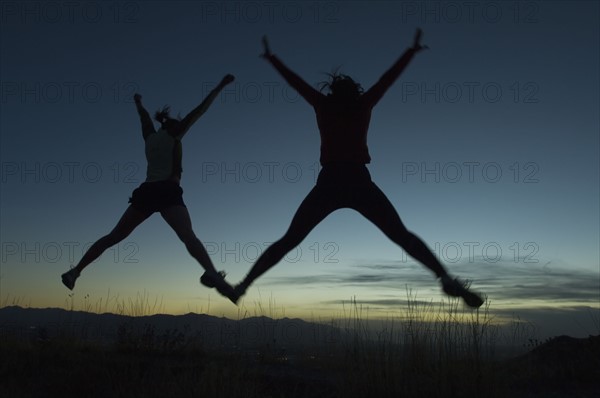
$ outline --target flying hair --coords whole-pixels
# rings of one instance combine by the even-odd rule
[[[163,124],[166,120],[171,119],[170,114],[170,105],[166,105],[161,109],[157,111],[156,111],[154,116],[155,120],[162,124],[162,122]]]
[[[339,87],[340,83],[346,85],[352,85],[356,90],[358,94],[363,94],[364,90],[360,84],[353,80],[350,76],[343,74],[339,72],[340,67],[335,68],[331,72],[325,74],[330,78],[326,81],[323,81],[318,84],[320,92],[327,90],[331,93],[335,92],[336,87]]]

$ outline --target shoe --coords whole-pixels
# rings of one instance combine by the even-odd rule
[[[71,290],[73,290],[75,283],[77,279],[80,275],[80,272],[75,268],[71,268],[70,270],[65,273],[64,272],[61,276],[62,282],[65,286]]]
[[[235,293],[233,287],[226,282],[224,278],[227,274],[223,271],[216,272],[212,271],[205,271],[200,279],[200,283],[207,287],[211,288],[215,288],[221,294],[229,299],[236,305],[238,298]]]
[[[453,279],[447,276],[441,278],[442,288],[444,292],[450,296],[455,297],[461,297],[465,302],[469,306],[473,308],[479,308],[485,301],[477,294],[473,292],[469,291],[470,281],[462,281],[457,278]]]
[[[229,299],[231,300],[236,304],[242,296],[246,293],[247,288],[248,287],[240,283],[233,288],[234,293],[232,297]]]
[[[211,288],[215,287],[217,282],[214,280],[219,279],[224,279],[226,275],[227,274],[223,271],[216,272],[209,271],[205,271],[203,275],[202,275],[200,279],[200,283],[207,287]]]

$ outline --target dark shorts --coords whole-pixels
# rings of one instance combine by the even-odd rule
[[[317,181],[317,186],[330,188],[334,190],[339,189],[342,187],[350,187],[355,188],[369,186],[372,182],[370,174],[367,168],[364,164],[352,163],[328,163],[323,166],[319,174]]]
[[[171,181],[156,181],[154,182],[145,182],[133,191],[132,195],[129,199],[129,203],[138,210],[150,213],[159,212],[172,206],[185,206],[182,196],[184,192],[178,183]]]

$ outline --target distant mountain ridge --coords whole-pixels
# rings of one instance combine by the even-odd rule
[[[555,392],[553,396],[576,397],[600,396],[600,335],[578,338],[562,335],[547,340],[526,353],[506,362],[504,368],[513,385],[519,388],[531,391],[532,396],[540,396],[533,393],[550,389]],[[573,394],[573,391],[578,391],[578,394]]]
[[[40,309],[12,306],[0,308],[0,335],[10,334],[33,339],[50,338],[61,335],[108,343],[113,342],[124,330],[134,334],[142,334],[150,328],[154,334],[161,335],[167,333],[182,333],[186,336],[196,336],[208,347],[230,347],[249,348],[267,345],[274,345],[291,349],[326,344],[340,341],[343,333],[340,329],[331,326],[308,322],[295,318],[272,319],[264,316],[247,318],[236,320],[204,314],[189,313],[184,315],[174,315],[160,314],[144,316],[132,316],[107,313],[102,314],[53,308]]]

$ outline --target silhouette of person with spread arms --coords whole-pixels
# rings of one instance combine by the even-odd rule
[[[234,80],[234,75],[227,74],[221,81],[206,97],[201,103],[182,119],[176,119],[169,116],[170,110],[167,105],[155,113],[155,120],[161,124],[157,131],[149,114],[142,104],[142,95],[135,93],[134,100],[140,118],[147,162],[147,176],[145,182],[134,190],[130,199],[130,204],[112,231],[95,242],[86,252],[77,265],[62,275],[62,281],[65,286],[72,290],[78,277],[84,269],[107,249],[123,240],[139,225],[155,212],[159,212],[163,218],[172,228],[191,254],[205,270],[200,280],[205,286],[217,289],[222,294],[229,297],[233,292],[233,288],[225,281],[223,272],[217,272],[205,248],[193,231],[189,213],[182,197],[183,191],[180,186],[182,170],[182,147],[181,140],[190,128],[206,111],[223,88]]]
[[[305,238],[313,228],[332,212],[341,208],[353,208],[373,223],[394,242],[403,248],[407,253],[430,269],[441,282],[443,291],[450,296],[462,297],[468,306],[477,308],[483,304],[482,298],[468,289],[468,283],[450,277],[442,265],[419,237],[407,230],[393,206],[384,194],[372,181],[366,166],[370,161],[367,143],[367,132],[373,108],[417,53],[426,48],[420,42],[422,31],[417,29],[412,47],[406,50],[376,84],[364,93],[361,86],[348,76],[336,73],[330,74],[330,81],[321,85],[321,91],[328,88],[329,94],[325,95],[313,88],[282,63],[271,51],[266,36],[263,40],[264,52],[261,56],[272,64],[288,83],[314,108],[321,138],[320,162],[322,166],[316,185],[302,202],[283,237],[274,243],[261,255],[245,278],[234,289],[236,294],[229,299],[236,302],[256,279],[276,264]]]

